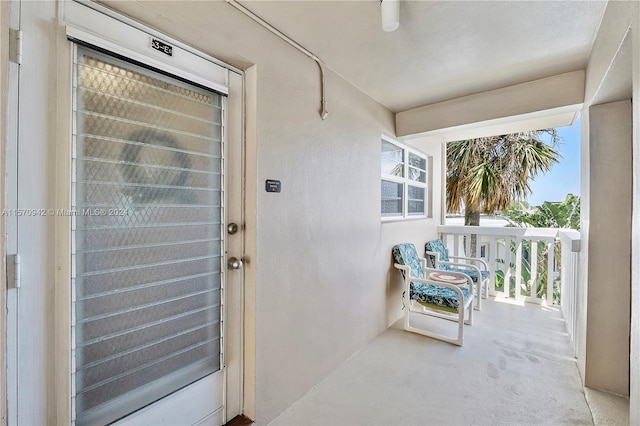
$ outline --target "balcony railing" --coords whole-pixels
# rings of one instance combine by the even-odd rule
[[[484,227],[443,225],[438,227],[438,231],[449,250],[451,255],[480,257],[486,261],[494,279],[489,288],[491,296],[514,298],[525,302],[559,306],[564,316],[571,339],[574,340],[576,329],[576,300],[579,290],[578,284],[580,237],[580,233],[576,230],[547,228]]]

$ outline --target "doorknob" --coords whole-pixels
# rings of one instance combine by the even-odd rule
[[[230,235],[236,234],[238,232],[239,228],[237,224],[235,223],[231,223],[229,224],[228,225],[227,230]]]
[[[227,265],[228,269],[232,270],[237,269],[242,269],[243,265],[243,261],[242,259],[238,259],[234,257],[232,257],[228,259]]]

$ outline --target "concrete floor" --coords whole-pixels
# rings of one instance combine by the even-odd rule
[[[625,409],[619,400],[600,404],[603,409],[596,412],[598,419],[593,416],[585,396],[562,317],[555,308],[491,298],[484,303],[482,311],[475,313],[473,326],[465,326],[465,346],[459,347],[402,330],[401,321],[395,324],[354,355],[271,423],[277,425],[513,425],[531,424],[548,425],[583,424],[607,424],[608,419],[618,419],[614,424],[625,424],[619,410]],[[455,323],[417,316],[416,321],[427,327],[441,327],[455,333]],[[594,394],[594,400],[603,395]]]

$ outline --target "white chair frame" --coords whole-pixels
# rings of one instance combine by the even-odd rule
[[[440,261],[440,253],[436,252],[426,251],[427,256],[432,256],[436,259],[434,267],[440,272],[453,273],[455,272],[453,271],[438,269],[438,265],[446,265],[461,269],[470,269],[475,270],[478,278],[477,284],[476,301],[475,310],[481,310],[481,298],[488,298],[489,294],[489,285],[491,278],[491,274],[483,280],[482,277],[481,270],[488,271],[488,264],[483,259],[460,256],[455,256],[447,255],[450,259],[467,261],[468,263],[445,261]],[[473,263],[479,263],[483,269],[481,268]]]
[[[473,313],[474,287],[472,279],[468,275],[457,272],[450,272],[451,275],[455,275],[467,280],[467,284],[470,291],[470,297],[465,299],[463,294],[458,285],[436,280],[415,278],[411,277],[410,270],[410,266],[394,263],[395,267],[403,272],[404,293],[403,300],[405,308],[404,319],[404,330],[412,332],[446,342],[461,346],[463,345],[463,339],[464,325],[472,325],[473,321]],[[417,282],[450,288],[456,291],[461,302],[457,313],[452,313],[442,310],[425,306],[410,298],[410,286],[411,282]],[[425,330],[415,327],[410,324],[410,317],[411,313],[415,313],[440,318],[458,323],[457,336],[454,338],[438,333]],[[431,272],[442,273],[442,270],[426,268],[426,258],[420,258],[423,270],[427,278]],[[467,320],[464,319],[465,315],[465,310],[468,310]]]

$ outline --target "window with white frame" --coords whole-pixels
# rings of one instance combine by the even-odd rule
[[[381,215],[383,219],[400,219],[428,216],[428,157],[416,151],[386,137],[382,137],[381,142]]]

